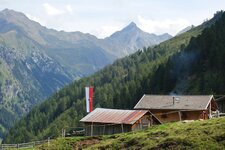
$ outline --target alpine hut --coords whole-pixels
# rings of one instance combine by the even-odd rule
[[[158,118],[162,123],[174,121],[189,120],[208,119],[212,117],[213,112],[218,110],[218,107],[213,96],[213,95],[202,96],[198,96],[188,95],[184,96],[158,95],[143,95],[143,96],[139,101],[134,108],[136,110],[148,110]]]
[[[112,109],[96,108],[96,109],[80,120],[80,122],[83,122],[85,126],[85,135],[89,136],[100,135],[106,135],[118,133],[127,132],[131,131],[145,128],[155,124],[160,124],[160,122],[152,113],[147,110],[126,110]]]

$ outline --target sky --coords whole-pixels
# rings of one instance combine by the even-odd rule
[[[201,24],[204,20],[212,18],[215,12],[221,10],[225,10],[225,0],[215,0],[217,1],[209,0],[17,0],[0,0],[0,11],[6,8],[25,13],[24,14],[29,18],[40,23],[42,25],[52,29],[68,31],[79,31],[92,34],[100,38],[104,38],[110,35],[116,31],[120,30],[126,26],[131,22],[135,22],[139,28],[146,32],[158,34],[168,33],[172,35],[176,35],[181,30],[188,26]]]

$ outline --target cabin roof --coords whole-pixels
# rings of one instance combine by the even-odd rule
[[[79,121],[83,122],[87,122],[100,123],[104,123],[121,124],[133,124],[138,120],[144,115],[148,112],[151,113],[147,110],[128,110],[110,109],[101,108],[97,108]]]
[[[206,110],[208,106],[212,99],[214,100],[214,99],[213,95],[184,95],[180,96],[176,95],[177,96],[167,95],[143,95],[143,96],[139,101],[134,108],[135,109],[141,109],[156,110],[160,109],[167,110]]]

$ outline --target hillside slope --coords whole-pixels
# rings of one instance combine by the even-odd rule
[[[154,93],[165,93],[171,92],[179,94],[209,94],[224,95],[225,91],[225,73],[224,69],[225,63],[224,59],[225,55],[225,13],[223,13],[220,19],[213,25],[209,28],[205,29],[203,33],[199,36],[191,39],[190,44],[182,51],[172,56],[168,60],[168,62],[163,65],[160,65],[155,74],[155,80],[151,83],[154,88],[152,91]],[[162,85],[171,85],[168,87]]]
[[[65,149],[85,149],[89,150],[98,149],[131,149],[129,150],[138,149],[163,150],[184,149],[193,149],[191,150],[207,149],[216,150],[221,149],[225,149],[225,118],[218,118],[209,120],[201,121],[197,121],[186,123],[179,122],[160,125],[154,126],[149,128],[142,131],[138,131],[127,133],[108,136],[89,137],[71,138],[59,138],[52,141],[50,145],[42,145],[35,148],[37,150],[42,149]]]
[[[62,66],[41,52],[40,52],[38,48],[34,48],[34,51],[30,51],[30,58],[22,54],[15,49],[8,48],[1,44],[0,45],[0,98],[1,103],[0,110],[0,124],[3,128],[0,129],[0,138],[7,128],[12,126],[15,119],[21,116],[29,111],[33,105],[37,104],[43,98],[45,98],[71,81],[72,77],[67,74],[64,70]]]

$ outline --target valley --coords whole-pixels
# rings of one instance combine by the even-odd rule
[[[70,32],[58,31],[41,26],[39,23],[31,20],[22,13],[7,9],[0,12],[0,63],[0,95],[1,99],[0,116],[0,138],[13,125],[16,120],[30,111],[33,106],[43,101],[66,85],[70,84],[73,81],[92,74],[105,66],[110,64],[115,60],[124,56],[128,55],[145,46],[155,45],[172,37],[168,34],[159,36],[144,32],[137,27],[136,24],[132,23],[111,37],[104,39],[100,39],[90,34],[85,34],[81,32]],[[118,41],[125,39],[125,41],[121,43]],[[116,40],[115,36],[121,37]]]
[[[36,6],[40,11],[36,13],[37,18],[27,13],[28,11],[35,12],[28,9],[22,12],[11,9],[0,10],[0,137],[2,144],[12,144],[18,148],[20,143],[32,142],[33,149],[150,149],[154,150],[161,149],[224,149],[224,122],[225,108],[225,73],[224,69],[225,63],[224,59],[225,53],[225,12],[221,10],[212,12],[210,19],[200,20],[216,9],[200,12],[200,4],[197,4],[199,11],[185,13],[186,7],[171,7],[169,2],[164,2],[160,7],[144,6],[146,2],[142,4],[133,1],[128,5],[125,1],[117,4],[113,2],[112,6],[118,7],[97,9],[97,4],[89,7],[86,5],[80,8],[68,4],[52,5],[47,2],[42,4]],[[60,27],[80,27],[81,31],[71,31],[51,29],[54,25]],[[119,6],[130,9],[121,12]],[[35,141],[44,141],[44,143],[35,145]],[[80,32],[86,28],[89,32]],[[77,13],[85,7],[85,11]],[[108,35],[100,39],[100,35]],[[39,14],[46,14],[41,18]],[[115,18],[110,18],[111,14]],[[148,18],[141,15],[145,14]],[[99,29],[95,28],[99,25]]]

